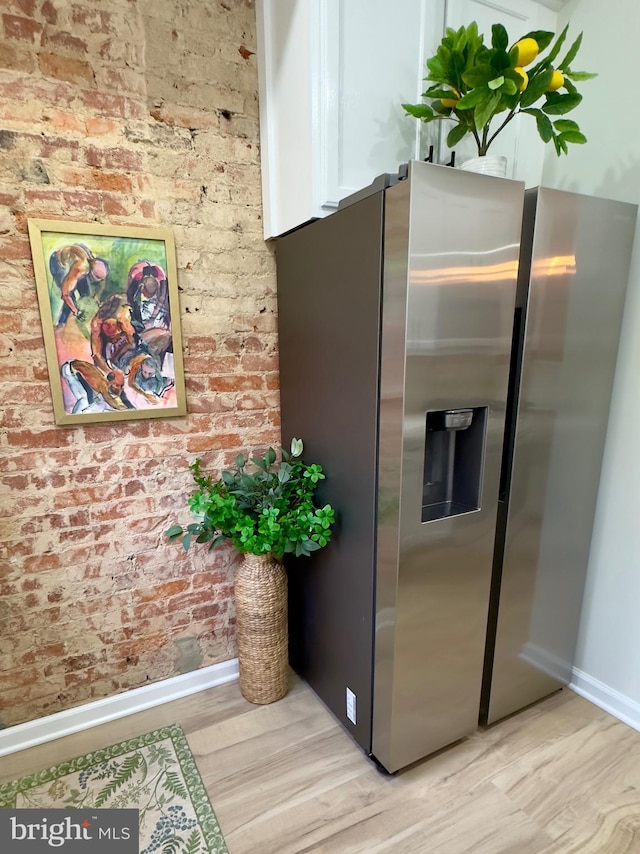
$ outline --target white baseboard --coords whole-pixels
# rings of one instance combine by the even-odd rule
[[[0,730],[0,757],[12,753],[160,705],[164,703],[238,679],[238,662],[237,658],[163,680],[95,701],[67,710]]]
[[[612,688],[577,668],[573,668],[572,679],[569,687],[578,694],[636,730],[640,731],[640,704],[634,701]]]

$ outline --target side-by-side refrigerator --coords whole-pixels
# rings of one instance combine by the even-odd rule
[[[491,723],[553,692],[571,681],[609,412],[637,212],[637,206],[548,188],[526,190],[514,333],[514,347],[489,620],[481,721]]]
[[[329,547],[289,566],[291,662],[365,750],[391,773],[474,731],[478,723],[502,456],[524,191],[523,184],[425,163],[411,163],[403,180],[388,176],[326,218],[309,223],[277,240],[277,257],[282,436],[287,444],[292,436],[304,439],[306,460],[321,463],[326,473],[319,498],[335,505],[339,519]]]

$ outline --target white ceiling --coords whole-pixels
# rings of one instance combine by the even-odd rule
[[[540,4],[554,11],[559,11],[569,0],[537,0]]]

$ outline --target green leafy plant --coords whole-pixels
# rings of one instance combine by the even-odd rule
[[[314,493],[319,482],[326,477],[318,464],[307,464],[302,461],[303,442],[299,439],[292,439],[290,453],[281,448],[281,460],[278,464],[275,450],[270,447],[263,456],[247,459],[241,454],[236,457],[234,470],[223,472],[217,481],[201,472],[201,463],[198,458],[190,467],[198,489],[189,497],[188,506],[199,520],[184,527],[175,524],[164,533],[170,541],[180,540],[187,551],[192,543],[209,543],[210,548],[229,540],[239,552],[260,555],[269,554],[278,559],[289,553],[307,556],[329,543],[335,514],[330,504],[318,508],[314,502]],[[249,462],[254,465],[252,472],[248,468]]]
[[[573,71],[571,67],[581,45],[582,33],[575,40],[561,61],[557,61],[567,36],[568,26],[556,38],[552,31],[532,31],[509,47],[510,41],[505,27],[499,23],[492,26],[491,47],[485,44],[476,22],[455,31],[449,27],[434,57],[426,61],[428,75],[424,79],[433,84],[423,94],[431,103],[401,105],[408,114],[425,122],[451,120],[455,122],[447,137],[447,144],[451,149],[469,134],[474,138],[479,156],[486,155],[488,148],[502,130],[521,112],[535,118],[539,135],[545,143],[553,142],[557,155],[568,154],[568,144],[582,144],[587,141],[576,122],[555,116],[563,116],[579,105],[582,99],[574,84],[598,76],[592,73]],[[541,58],[539,54],[550,47],[548,54]]]

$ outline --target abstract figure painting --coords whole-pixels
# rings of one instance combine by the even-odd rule
[[[91,422],[185,415],[186,411],[174,241],[170,231],[29,219],[29,231],[56,423],[62,425]]]

